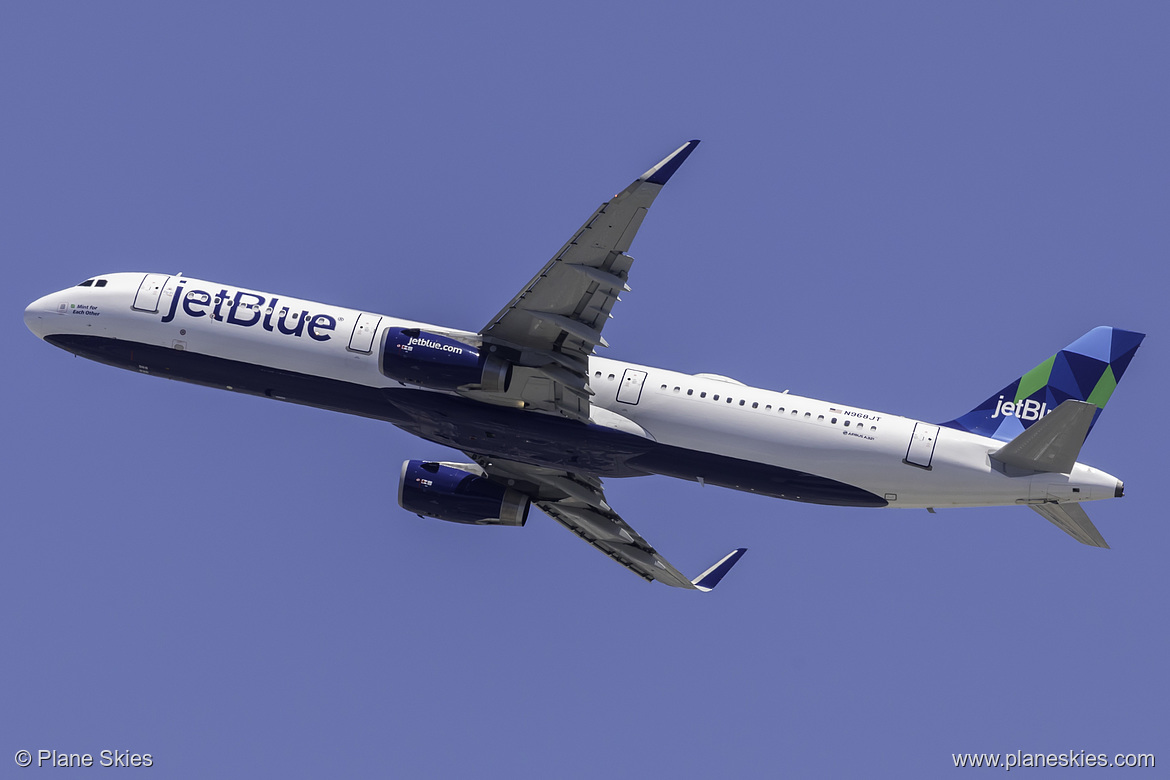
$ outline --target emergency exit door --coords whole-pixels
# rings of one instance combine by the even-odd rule
[[[647,374],[646,372],[634,369],[626,369],[623,375],[620,386],[617,393],[617,401],[624,403],[633,405],[638,403]]]
[[[353,351],[367,354],[371,352],[373,341],[381,321],[381,316],[361,312],[357,318],[348,348]]]

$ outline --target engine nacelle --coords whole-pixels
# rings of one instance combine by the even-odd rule
[[[521,526],[526,523],[531,501],[527,495],[481,476],[478,467],[473,464],[451,464],[408,459],[402,466],[398,498],[400,506],[410,512],[447,521],[467,524]]]
[[[405,383],[434,389],[451,390],[470,385],[480,386],[486,392],[502,393],[507,391],[512,371],[511,364],[493,355],[485,354],[475,347],[445,336],[423,332],[418,329],[388,328],[382,355],[382,374]]]

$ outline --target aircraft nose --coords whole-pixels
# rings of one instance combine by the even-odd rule
[[[29,304],[24,311],[24,322],[31,332],[39,338],[44,338],[47,332],[48,318],[57,316],[55,305],[50,299],[54,296],[44,296]]]

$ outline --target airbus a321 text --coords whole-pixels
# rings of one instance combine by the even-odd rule
[[[1107,546],[1080,504],[1123,495],[1119,479],[1077,461],[1083,443],[1145,336],[1113,327],[1096,327],[956,420],[934,423],[745,385],[717,374],[691,375],[597,356],[603,328],[626,285],[633,260],[626,253],[653,200],[699,142],[686,143],[599,208],[523,289],[477,332],[470,332],[164,273],[111,273],[35,300],[25,311],[25,323],[39,338],[76,355],[138,372],[388,421],[412,434],[463,452],[470,462],[405,461],[400,472],[399,504],[412,513],[460,523],[523,526],[532,503],[591,545],[647,580],[701,591],[713,588],[745,552],[736,549],[694,580],[683,575],[609,506],[602,479],[657,474],[797,501],[855,507],[1027,506],[1085,545]]]

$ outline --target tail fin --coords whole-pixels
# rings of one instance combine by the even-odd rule
[[[1008,442],[1068,399],[1091,403],[1098,407],[1089,430],[1096,421],[1144,338],[1144,334],[1103,326],[1092,330],[992,396],[970,412],[943,425]]]

